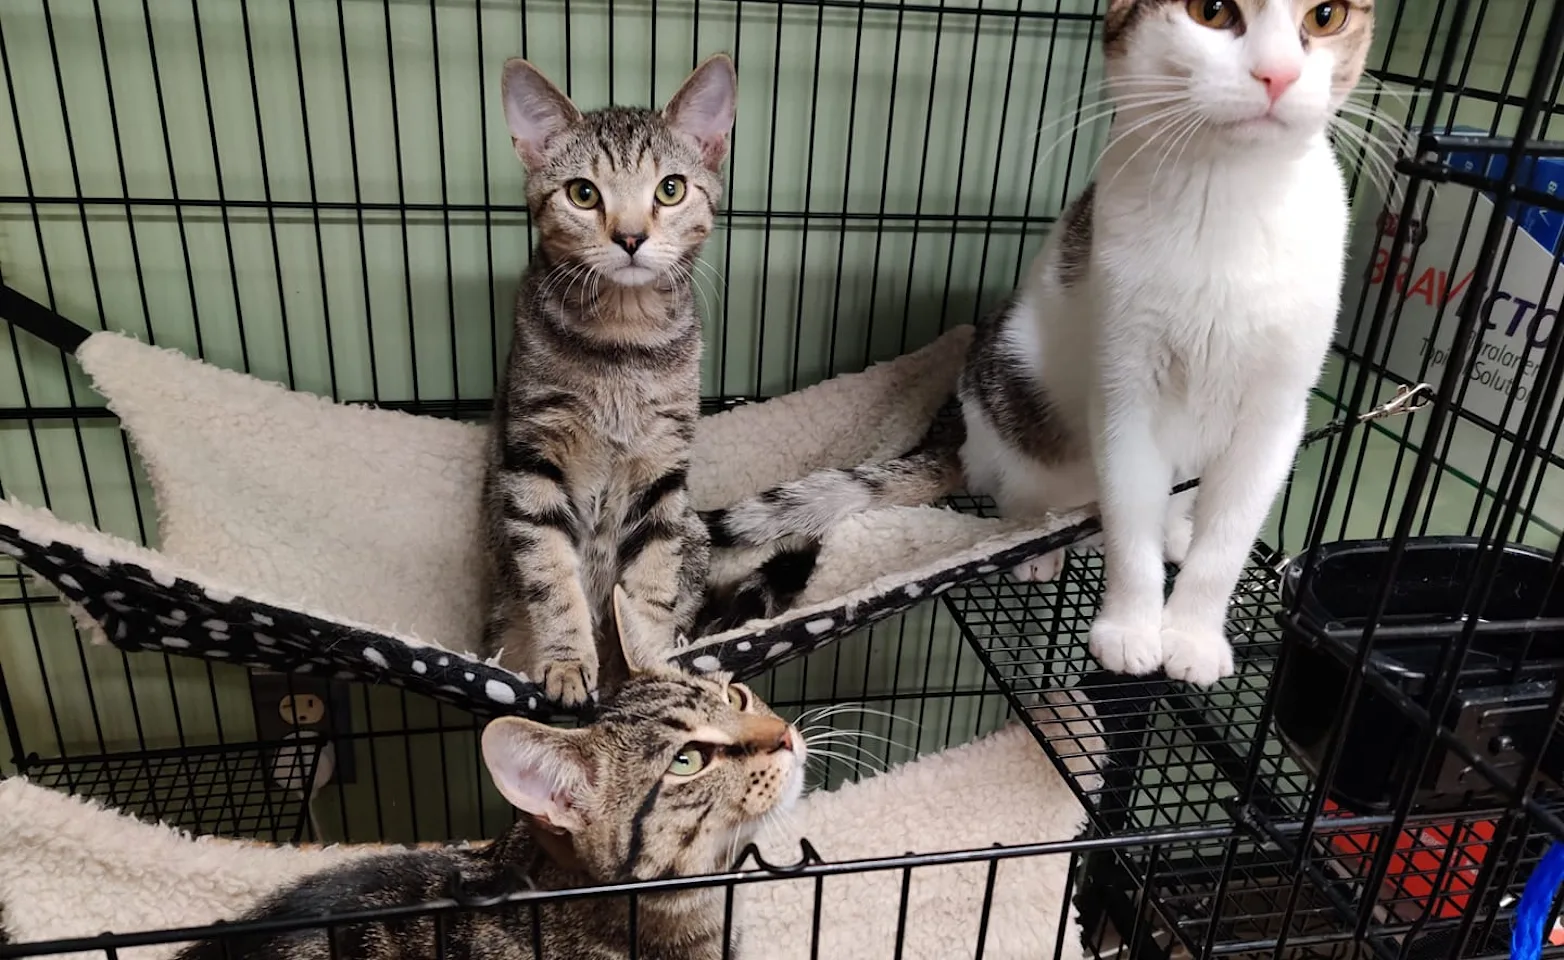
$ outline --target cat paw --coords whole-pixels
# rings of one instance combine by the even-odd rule
[[[1066,556],[1065,550],[1057,550],[1012,567],[1011,573],[1014,579],[1023,582],[1048,582],[1057,578],[1064,568]]]
[[[1167,562],[1177,565],[1183,565],[1191,544],[1193,523],[1192,518],[1187,515],[1178,515],[1170,518],[1167,523],[1165,533],[1164,557]]]
[[[541,682],[548,700],[568,709],[573,709],[585,705],[596,687],[597,664],[576,660],[559,660],[544,664],[541,671]]]
[[[1233,674],[1235,669],[1232,648],[1220,626],[1215,629],[1175,624],[1162,627],[1161,636],[1165,674],[1171,679],[1184,681],[1200,687],[1207,687]]]
[[[1114,673],[1137,675],[1151,674],[1162,665],[1162,640],[1155,625],[1132,625],[1099,616],[1092,626],[1088,649],[1102,668]]]

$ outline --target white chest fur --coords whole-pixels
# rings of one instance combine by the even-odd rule
[[[1117,386],[1152,387],[1154,435],[1179,474],[1194,475],[1230,441],[1239,417],[1265,415],[1259,407],[1306,391],[1318,374],[1337,314],[1348,213],[1341,176],[1324,140],[1296,159],[1182,164],[1177,170],[1133,165],[1106,175],[1096,194],[1090,272],[1078,289],[1047,289],[1048,310],[1092,319],[1086,323],[1064,321],[1062,330],[1043,333],[1045,382],[1074,385],[1070,400],[1085,427],[1093,402]],[[1094,376],[1052,376],[1065,363]],[[1113,171],[1111,155],[1102,166]]]
[[[1172,676],[1207,684],[1233,668],[1220,623],[1229,590],[1295,450],[1309,389],[1318,376],[1335,324],[1345,248],[1347,210],[1342,177],[1324,137],[1295,156],[1237,160],[1218,156],[1171,166],[1115,163],[1111,150],[1099,170],[1085,270],[1069,270],[1071,240],[1063,230],[1052,237],[1005,324],[1000,344],[1058,422],[1045,425],[1053,436],[1075,436],[1074,456],[1037,459],[1014,444],[1015,419],[1006,427],[978,408],[964,410],[970,436],[962,457],[974,489],[993,494],[1009,516],[1097,501],[1103,511],[1110,589],[1093,636],[1092,651],[1109,670],[1143,673],[1162,663]],[[1175,604],[1159,626],[1163,556],[1182,562],[1187,555],[1197,572],[1181,574]],[[1167,492],[1173,480],[1200,476],[1202,508],[1192,520],[1187,496],[1170,506]],[[1050,579],[1060,571],[1063,556],[1052,554],[1016,568],[1024,579]],[[1144,597],[1114,595],[1114,583],[1142,583]]]

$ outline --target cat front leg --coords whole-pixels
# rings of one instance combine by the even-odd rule
[[[630,607],[641,625],[640,633],[645,649],[638,651],[645,661],[664,659],[678,647],[681,633],[689,630],[702,601],[709,558],[709,536],[705,524],[695,512],[683,483],[684,470],[681,466],[651,484],[638,499],[629,516],[620,547],[622,581]]]
[[[567,708],[582,706],[596,689],[599,665],[590,610],[582,583],[580,559],[573,540],[566,531],[522,517],[508,517],[504,524],[510,559],[506,565],[510,597],[498,617],[503,623],[499,633],[499,648],[509,666],[528,670],[539,682],[549,700]]]
[[[514,427],[505,435],[501,469],[493,476],[490,493],[493,536],[501,553],[491,621],[495,626],[495,644],[506,666],[526,671],[541,684],[549,700],[570,709],[584,704],[596,688],[599,665],[591,610],[583,586],[582,567],[575,537],[576,513],[566,488],[564,472],[540,440]]]
[[[1232,595],[1265,518],[1290,469],[1303,428],[1306,412],[1304,403],[1279,401],[1288,405],[1245,412],[1229,445],[1204,471],[1196,498],[1190,547],[1162,616],[1162,643],[1165,673],[1171,678],[1205,687],[1234,672],[1233,653],[1225,634],[1226,613]]]
[[[1152,384],[1136,382],[1114,384],[1103,391],[1093,430],[1105,559],[1106,579],[1102,602],[1090,632],[1089,650],[1100,665],[1111,672],[1141,675],[1156,671],[1163,661],[1161,631],[1163,602],[1165,526],[1173,468],[1157,441],[1152,420],[1156,400]]]

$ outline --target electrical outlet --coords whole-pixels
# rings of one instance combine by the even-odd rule
[[[334,739],[351,731],[351,711],[349,707],[349,689],[346,685],[300,674],[284,674],[254,669],[251,674],[250,683],[258,736],[265,741],[297,740],[301,737],[318,737],[334,743],[335,765],[333,780],[344,783],[354,783],[354,751],[352,742]]]
[[[314,726],[320,724],[325,717],[326,711],[326,702],[321,697],[306,693],[296,693],[282,698],[279,703],[279,715],[285,723],[291,726]]]

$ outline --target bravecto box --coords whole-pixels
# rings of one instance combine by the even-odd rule
[[[1492,198],[1455,183],[1424,184],[1419,191],[1434,191],[1423,220],[1409,226],[1409,242],[1393,263],[1391,249],[1401,206],[1399,198],[1388,204],[1366,187],[1353,204],[1353,233],[1337,339],[1351,354],[1364,352],[1377,301],[1387,286],[1391,288],[1390,312],[1373,358],[1401,381],[1438,385],[1452,354],[1459,305],[1467,298],[1476,295],[1479,325],[1461,381],[1460,407],[1474,416],[1455,419],[1445,469],[1470,485],[1497,482],[1490,476],[1497,427],[1516,432],[1537,385],[1537,374],[1564,303],[1564,269],[1554,277],[1564,215],[1516,202],[1508,212],[1515,223],[1510,253],[1485,290],[1473,278],[1481,240],[1496,209]],[[1547,530],[1564,529],[1564,471],[1549,470],[1534,513]],[[1524,172],[1536,190],[1557,194],[1564,188],[1564,160],[1529,157]],[[1415,415],[1406,425],[1410,443],[1421,443],[1423,426]],[[1397,384],[1390,382],[1372,402],[1383,402]],[[1452,153],[1447,162],[1474,163],[1474,158]],[[1509,446],[1501,442],[1501,462]],[[1389,426],[1399,435],[1403,424]]]

